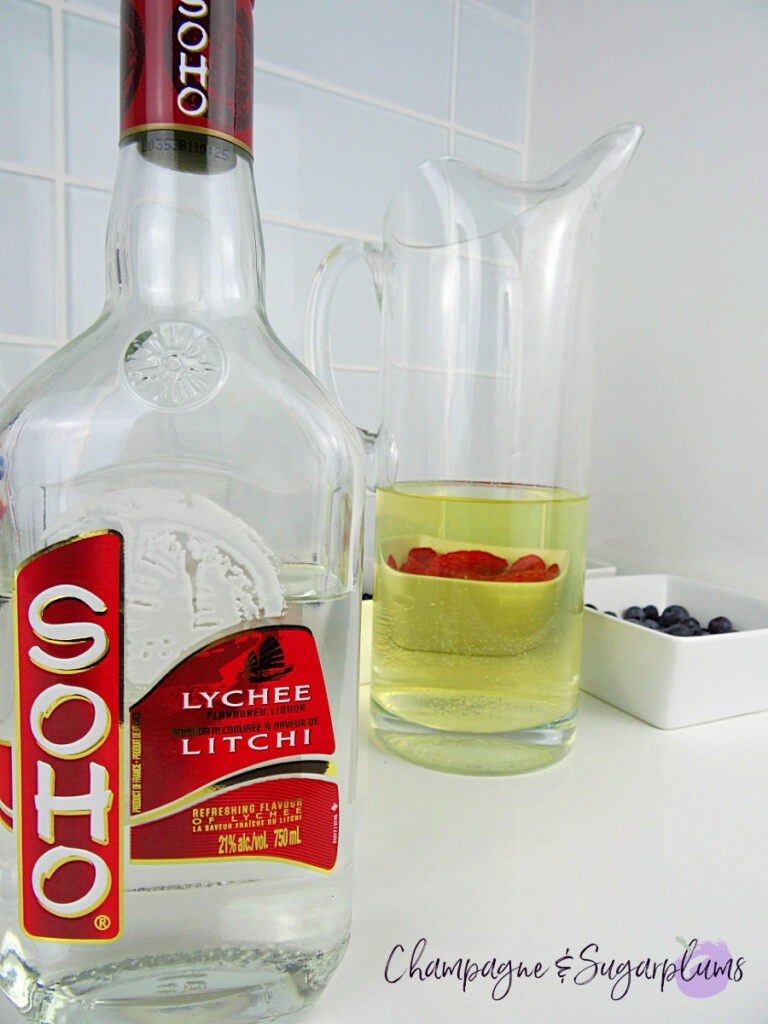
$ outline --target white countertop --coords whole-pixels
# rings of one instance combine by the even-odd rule
[[[768,712],[675,731],[660,731],[584,694],[581,698],[576,742],[567,759],[539,773],[507,778],[474,778],[435,773],[397,760],[375,748],[367,734],[367,636],[364,641],[356,873],[356,898],[351,945],[332,982],[307,1020],[309,1024],[433,1024],[562,1024],[679,1024],[764,1024],[768,1019],[768,800]],[[674,962],[684,951],[678,938],[725,942],[734,960],[744,957],[741,980],[731,980],[721,992],[697,998],[684,994],[673,979],[660,988],[664,959]],[[505,996],[503,978],[493,1000],[494,981],[479,976],[465,986],[454,977],[409,977],[411,953],[421,938],[427,941],[419,965],[423,970],[432,959],[523,963],[530,972],[540,962],[539,977],[514,977]],[[593,975],[592,961],[659,962],[655,981],[633,976],[624,997],[611,999],[626,989],[626,981]],[[568,952],[576,957],[561,981],[554,963]],[[390,982],[384,976],[392,950]]]

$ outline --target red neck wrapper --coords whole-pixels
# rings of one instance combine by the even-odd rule
[[[251,152],[252,144],[253,48],[253,0],[122,0],[122,48],[121,143],[133,134],[154,129],[176,129],[207,134],[226,139]]]

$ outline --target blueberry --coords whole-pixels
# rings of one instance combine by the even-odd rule
[[[631,606],[623,612],[623,617],[625,620],[638,622],[643,620],[645,616],[644,615],[643,609],[638,606]]]
[[[668,626],[663,628],[663,632],[668,635],[680,637],[690,637],[696,635],[695,628],[690,625],[687,622],[679,621],[673,623]]]
[[[736,631],[730,619],[725,616],[718,616],[710,620],[706,628],[684,606],[676,604],[668,605],[660,614],[656,605],[650,604],[642,607],[635,605],[630,606],[621,613],[621,618],[628,622],[673,636],[686,637],[728,633]],[[605,610],[604,614],[617,617],[617,613]],[[598,610],[594,605],[587,604],[584,606]]]
[[[665,628],[681,622],[686,619],[690,618],[689,612],[684,606],[673,604],[665,608],[660,617],[662,628]]]
[[[698,619],[694,617],[689,617],[689,618],[682,620],[682,625],[688,626],[691,631],[691,635],[703,635],[705,631],[702,627]]]
[[[707,629],[710,634],[721,634],[734,631],[733,625],[730,619],[724,616],[718,616],[709,621]]]

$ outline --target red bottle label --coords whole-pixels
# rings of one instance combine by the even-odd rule
[[[116,939],[121,931],[122,836],[120,802],[122,765],[121,754],[122,630],[121,604],[122,538],[107,530],[50,547],[32,558],[17,573],[15,592],[17,651],[17,702],[18,714],[15,819],[19,848],[21,924],[29,936],[42,939],[101,942]]]
[[[335,865],[338,839],[338,787],[335,780],[335,741],[323,672],[312,632],[302,626],[255,628],[212,643],[180,663],[131,709],[131,859],[137,861],[175,861],[237,859],[257,856],[290,861],[329,871]]]
[[[0,741],[0,824],[12,831],[13,825],[13,755],[11,744],[5,741]]]
[[[222,137],[252,151],[253,40],[253,0],[122,0],[122,59],[121,140],[134,133],[159,128],[175,128]]]
[[[325,680],[313,633],[303,626],[264,626],[217,639],[180,662],[130,709],[130,734],[122,740],[123,662],[123,537],[105,529],[43,549],[18,570],[14,592],[17,651],[17,733],[14,745],[0,741],[0,823],[18,833],[21,925],[29,936],[48,940],[102,942],[118,939],[122,931],[123,809],[127,804],[131,861],[149,863],[275,859],[330,872],[336,864],[339,832],[339,791],[333,757],[337,748]]]

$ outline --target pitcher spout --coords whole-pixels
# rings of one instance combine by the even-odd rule
[[[460,245],[496,235],[512,237],[530,229],[530,220],[560,218],[574,225],[598,210],[602,201],[622,175],[643,135],[643,127],[629,123],[617,126],[587,147],[558,170],[539,181],[513,181],[493,175],[454,156],[442,156],[429,159],[411,170],[394,191],[385,216],[385,235],[403,247],[426,248]]]
[[[537,187],[547,192],[575,191],[587,184],[593,196],[602,195],[618,181],[629,163],[644,133],[643,127],[635,123],[625,123],[617,126],[599,138],[570,160],[557,171],[537,183]]]

